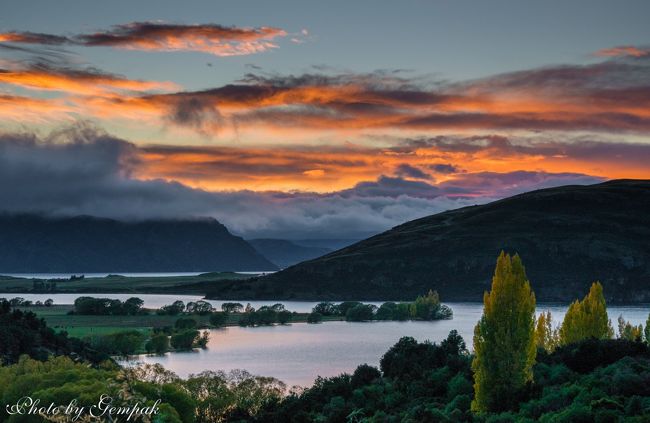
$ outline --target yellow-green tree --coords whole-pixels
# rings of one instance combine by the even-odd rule
[[[649,314],[647,319],[646,324],[644,331],[645,336],[645,340],[648,345],[650,345],[650,314]]]
[[[545,312],[542,312],[536,322],[535,337],[536,347],[544,349],[548,352],[552,352],[558,345],[558,331],[552,327],[552,316],[550,310]]]
[[[618,328],[619,338],[631,341],[642,341],[644,332],[643,325],[636,326],[625,320],[621,314],[617,319],[618,324]]]
[[[526,384],[532,380],[532,369],[536,355],[534,315],[536,300],[526,276],[524,267],[518,255],[511,256],[502,252],[498,258],[490,292],[484,293],[484,312],[474,331],[474,342],[475,356],[471,366],[474,372],[474,387],[475,397],[472,403],[472,411],[479,412],[498,411],[509,408],[517,402],[517,395]]]
[[[417,318],[425,320],[431,320],[439,309],[440,307],[440,300],[437,291],[430,290],[426,296],[418,296],[415,302],[411,303],[409,311],[411,318]]]
[[[598,282],[592,284],[589,292],[582,301],[576,300],[569,307],[559,331],[561,345],[565,345],[580,341],[588,338],[605,339],[610,339],[613,335],[613,329],[607,314],[606,302],[604,297],[602,285]]]

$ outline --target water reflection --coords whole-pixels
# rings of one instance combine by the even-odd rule
[[[282,326],[248,328],[232,327],[212,331],[208,350],[186,353],[172,353],[161,356],[143,356],[139,359],[147,363],[159,363],[183,377],[206,370],[218,370],[245,369],[254,374],[276,377],[289,385],[309,386],[318,375],[326,377],[353,371],[357,365],[364,363],[379,365],[380,358],[401,336],[411,336],[420,341],[429,340],[438,342],[445,338],[452,329],[458,330],[471,348],[473,329],[482,312],[482,305],[475,303],[450,303],[455,315],[453,320],[429,322],[374,322],[370,323],[330,322],[315,325],[297,324]],[[634,324],[645,323],[650,306],[633,306],[629,307],[609,307],[609,313],[613,323],[620,313]],[[548,309],[553,313],[556,323],[562,319],[567,306],[553,305],[543,305],[538,308],[538,313]]]

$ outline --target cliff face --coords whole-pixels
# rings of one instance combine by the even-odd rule
[[[226,227],[213,219],[144,221],[140,222],[126,222],[88,217],[48,218],[32,215],[0,215],[0,273],[71,273],[114,272],[247,271],[274,270],[278,268],[266,259],[244,240],[229,233]]]
[[[600,279],[610,300],[626,302],[650,302],[650,181],[618,180],[590,186],[567,186],[530,192],[481,206],[468,207],[442,213],[405,223],[388,231],[322,257],[293,266],[278,273],[237,285],[226,284],[210,295],[231,298],[254,297],[320,299],[410,299],[431,289],[437,289],[445,301],[481,301],[484,290],[488,289],[497,256],[501,250],[521,254],[538,301],[570,301],[585,294],[591,282]]]

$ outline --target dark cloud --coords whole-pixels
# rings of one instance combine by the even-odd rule
[[[405,177],[409,178],[418,179],[433,180],[432,176],[418,168],[407,163],[403,163],[398,165],[395,171],[395,174],[400,177]]]
[[[541,114],[525,113],[503,114],[481,113],[461,113],[452,115],[445,113],[434,113],[405,120],[398,125],[404,128],[421,129],[441,129],[456,128],[460,129],[467,128],[529,130],[549,130],[568,131],[585,130],[609,132],[624,131],[646,132],[650,130],[650,118],[629,113],[558,114],[553,117]]]
[[[159,22],[134,22],[126,24],[113,26],[110,30],[100,31],[89,34],[79,34],[68,37],[50,34],[15,31],[0,33],[0,43],[36,44],[41,45],[79,45],[88,47],[97,46],[103,46],[127,49],[149,51],[198,51],[219,56],[243,55],[261,52],[277,47],[271,40],[280,37],[288,35],[283,29],[269,27],[247,28],[209,24],[184,25]]]
[[[397,198],[401,196],[405,196],[417,198],[427,198],[431,199],[443,195],[443,192],[437,187],[422,181],[414,181],[402,179],[401,177],[391,177],[382,175],[375,181],[361,182],[357,184],[352,188],[348,190],[341,191],[339,194],[345,197],[355,196],[362,197],[384,197]]]
[[[487,196],[502,198],[533,190],[571,184],[585,185],[603,182],[604,178],[576,173],[553,173],[534,171],[514,171],[506,173],[484,172],[462,174],[451,180],[440,183],[439,186],[448,194],[476,196],[476,197]]]
[[[527,172],[463,174],[453,180],[435,185],[422,181],[405,180],[399,177],[380,176],[376,181],[361,182],[352,188],[328,194],[242,191],[230,192],[209,192],[162,180],[139,180],[133,176],[142,164],[142,150],[131,143],[111,136],[92,127],[82,125],[62,130],[43,138],[28,134],[0,134],[0,195],[3,212],[37,212],[54,215],[90,215],[126,219],[169,218],[207,216],[215,217],[237,233],[252,237],[340,237],[385,230],[402,222],[445,210],[489,201],[493,199],[527,190],[570,183],[593,183],[601,179],[579,174],[553,174],[541,172]]]
[[[431,164],[427,166],[430,169],[437,173],[444,174],[449,174],[458,173],[462,171],[461,169],[460,169],[456,166],[452,164],[440,163],[436,164]]]

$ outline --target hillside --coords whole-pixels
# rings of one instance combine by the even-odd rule
[[[166,220],[127,222],[89,217],[49,218],[32,215],[0,215],[0,273],[33,273],[152,272],[259,271],[274,270],[278,268],[262,256],[244,240],[231,234],[226,227],[213,219],[179,220]]]
[[[331,252],[332,249],[320,247],[314,247],[302,245],[288,240],[276,239],[253,239],[247,240],[258,252],[280,268],[285,268],[298,263],[304,261],[319,257]]]
[[[322,257],[296,265],[277,273],[245,282],[227,283],[208,294],[215,297],[234,298],[394,300],[410,299],[431,289],[437,289],[445,301],[481,301],[484,290],[488,289],[496,258],[501,250],[521,254],[538,301],[569,301],[584,293],[591,282],[601,280],[611,301],[628,302],[650,302],[650,180],[617,180],[589,186],[566,186],[530,192],[479,206],[473,206],[445,212],[405,223],[390,230]]]

